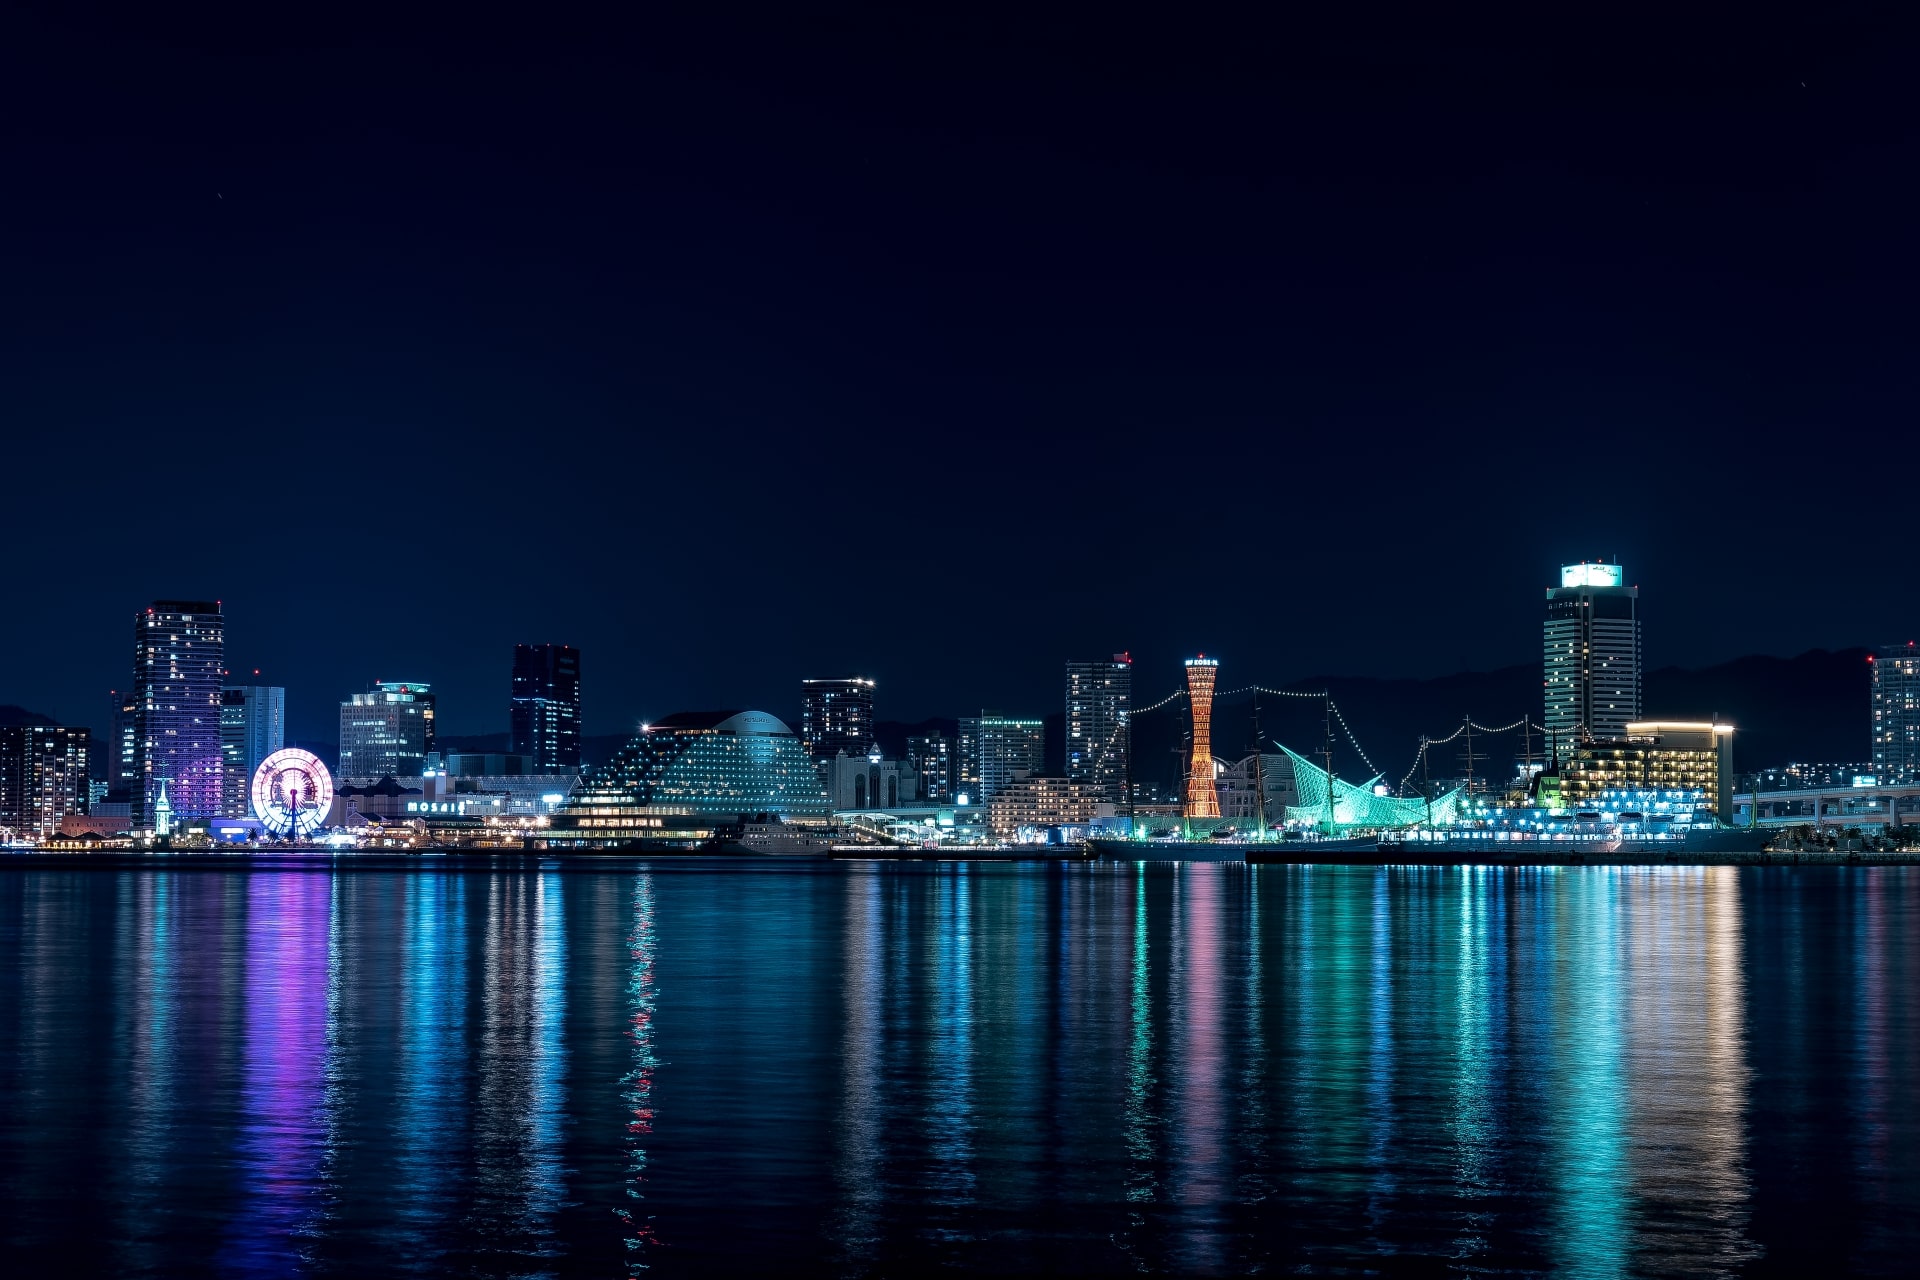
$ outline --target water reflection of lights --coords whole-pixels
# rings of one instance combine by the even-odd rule
[[[655,1052],[655,907],[651,875],[643,872],[635,877],[632,905],[632,924],[627,941],[629,957],[627,990],[629,1057],[630,1068],[622,1082],[622,1097],[628,1117],[626,1124],[626,1204],[615,1211],[623,1222],[629,1275],[636,1277],[648,1269],[647,1251],[659,1243],[652,1215],[647,1212],[645,1189],[648,1166],[648,1145],[654,1130],[654,1074],[659,1064]]]

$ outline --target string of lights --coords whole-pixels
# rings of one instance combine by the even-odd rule
[[[1426,755],[1429,743],[1427,739],[1423,737],[1415,759],[1399,783],[1396,789],[1396,795],[1404,796],[1408,785],[1413,775],[1419,768]]]
[[[1370,774],[1378,775],[1380,771],[1376,768],[1366,754],[1360,747],[1356,738],[1336,704],[1332,702],[1329,694],[1327,703],[1341,726],[1354,750],[1360,757]]]
[[[1130,714],[1136,717],[1157,710],[1186,695],[1187,691],[1183,687],[1158,702],[1150,706],[1134,710]]]
[[[1495,728],[1490,728],[1468,720],[1467,724],[1477,732],[1490,733],[1502,733],[1511,731],[1526,725],[1537,732],[1545,733],[1543,726],[1531,725],[1526,716],[1508,725]]]
[[[1225,697],[1250,692],[1266,693],[1273,696],[1309,699],[1320,699],[1329,697],[1329,692],[1307,692],[1280,690],[1255,685],[1251,685],[1227,691],[1217,696]]]

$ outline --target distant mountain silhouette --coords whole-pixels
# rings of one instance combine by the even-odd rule
[[[52,726],[58,723],[53,718],[33,712],[21,707],[10,705],[0,705],[0,727],[35,726]]]

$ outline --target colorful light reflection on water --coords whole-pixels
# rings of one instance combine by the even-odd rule
[[[227,870],[22,867],[0,871],[0,1176],[7,1255],[16,1274],[686,1274],[769,1269],[884,1275],[931,1263],[1019,1271],[1196,1273],[1365,1267],[1589,1275],[1901,1272],[1919,1243],[1920,875],[1901,869],[1442,870],[1149,865],[1016,866],[621,864],[576,868],[506,860],[406,870],[362,863]]]

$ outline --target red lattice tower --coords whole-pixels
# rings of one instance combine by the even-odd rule
[[[1218,818],[1220,814],[1211,749],[1211,711],[1219,661],[1202,656],[1185,661],[1193,727],[1191,755],[1186,791],[1184,813],[1187,818]]]

